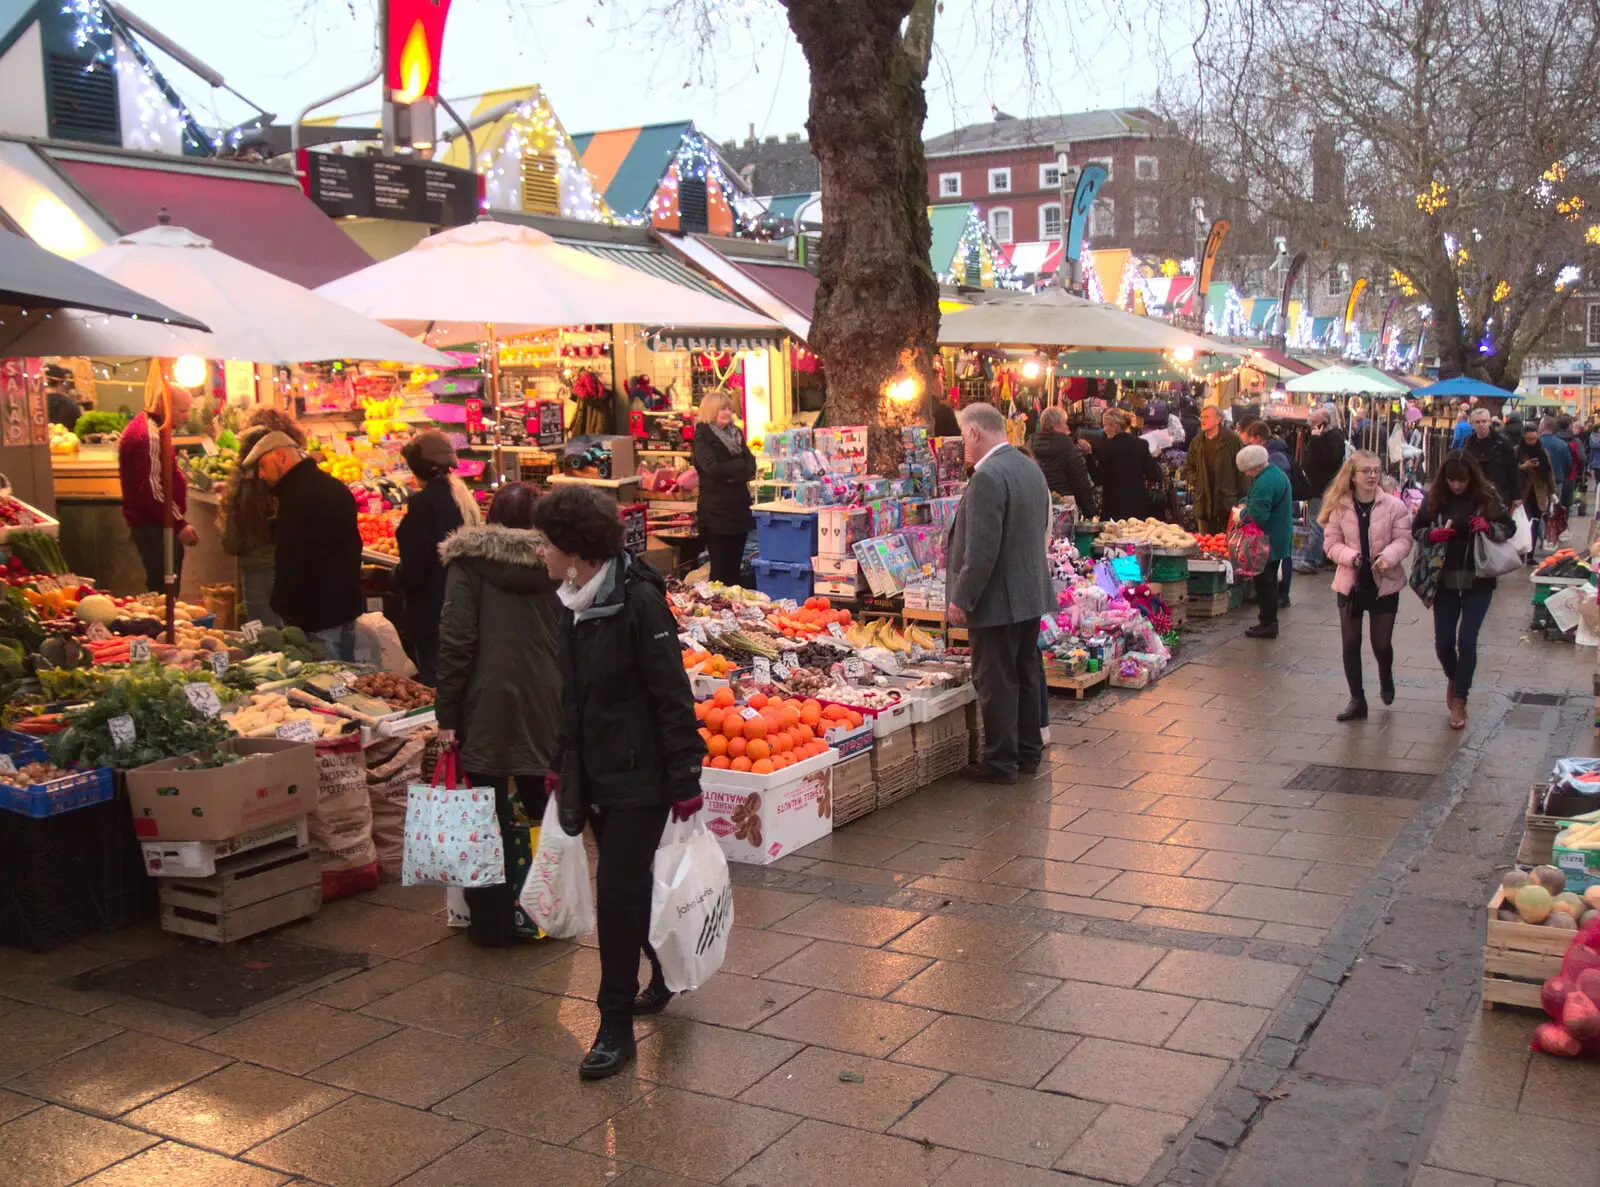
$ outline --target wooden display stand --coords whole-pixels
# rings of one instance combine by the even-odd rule
[[[163,878],[160,887],[162,929],[225,944],[292,921],[314,915],[321,905],[321,867],[312,850],[288,841],[217,861],[217,872],[205,878]]]
[[[1497,920],[1495,913],[1505,900],[1504,887],[1497,887],[1487,907],[1486,938],[1483,957],[1482,1008],[1488,1010],[1501,1003],[1535,1009],[1541,1009],[1541,989],[1544,981],[1560,973],[1563,958],[1576,933],[1531,924]]]
[[[1094,672],[1087,672],[1076,675],[1062,675],[1052,674],[1047,667],[1045,681],[1048,688],[1069,691],[1078,699],[1086,698],[1090,689],[1108,681],[1110,672],[1104,668]]]

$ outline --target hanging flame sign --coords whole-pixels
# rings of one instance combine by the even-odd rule
[[[394,102],[408,104],[425,97],[436,97],[439,89],[439,70],[444,32],[451,0],[386,0],[386,86]]]

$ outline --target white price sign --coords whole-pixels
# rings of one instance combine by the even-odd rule
[[[246,641],[252,645],[257,642],[260,632],[264,625],[258,620],[251,620],[243,624],[241,630]]]
[[[227,653],[222,651],[211,652],[210,659],[210,665],[214,675],[220,678],[228,672],[230,665],[230,659]]]
[[[772,673],[777,680],[781,682],[786,682],[794,672],[790,665],[782,661],[778,661],[772,665]]]
[[[0,754],[0,775],[13,775],[17,773],[17,768],[12,758],[8,755]]]
[[[93,642],[101,642],[110,640],[113,636],[105,624],[96,622],[90,625],[85,634],[86,639]]]
[[[310,721],[302,718],[278,726],[275,731],[275,736],[280,739],[298,742],[313,742],[316,736]]]
[[[752,674],[755,682],[763,685],[771,683],[773,673],[771,661],[767,658],[758,656],[752,660]]]
[[[744,707],[741,711],[741,715],[744,720],[751,720],[760,716],[759,710],[749,707]]]
[[[150,639],[145,636],[135,636],[130,640],[129,653],[130,661],[136,663],[148,661],[151,655]]]
[[[207,717],[216,717],[221,709],[221,703],[215,689],[207,682],[193,682],[185,685],[185,694],[191,706]]]
[[[114,746],[119,748],[131,745],[136,740],[136,731],[134,721],[130,715],[119,715],[109,719],[108,726]]]
[[[343,683],[334,683],[329,686],[328,693],[329,699],[336,702],[345,698],[349,692],[347,685]]]
[[[697,618],[691,619],[688,625],[691,636],[699,643],[704,643],[707,637],[704,622]]]
[[[829,634],[836,638],[843,638],[845,633],[843,629],[838,622],[829,622],[828,626]]]
[[[864,661],[855,658],[844,661],[843,668],[846,677],[852,679],[862,679],[868,674],[868,666]]]

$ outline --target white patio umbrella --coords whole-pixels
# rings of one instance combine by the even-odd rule
[[[1207,354],[1244,355],[1248,350],[1197,336],[1160,320],[1133,314],[1111,305],[1090,301],[1056,289],[1040,293],[995,299],[942,316],[938,340],[941,345],[986,346],[1027,349],[1043,348],[1128,351],[1156,351],[1191,357]]]
[[[158,357],[193,355],[211,359],[282,365],[336,359],[379,360],[433,367],[453,367],[453,360],[395,330],[289,281],[227,255],[184,227],[159,225],[127,236],[75,262],[132,290],[186,312],[210,327],[210,333],[139,320],[109,319],[102,314],[74,311],[59,314],[30,328],[5,345],[0,353],[15,356],[68,355]]]
[[[366,316],[437,343],[463,342],[575,325],[622,323],[664,327],[781,330],[778,322],[738,305],[555,242],[548,234],[531,227],[484,219],[426,238],[410,250],[320,287],[316,292]]]
[[[1287,392],[1333,395],[1359,395],[1384,396],[1410,393],[1411,389],[1405,384],[1370,368],[1359,368],[1336,364],[1289,380],[1284,386]]]

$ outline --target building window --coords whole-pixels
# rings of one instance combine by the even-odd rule
[[[962,192],[961,187],[961,173],[941,173],[939,177],[939,197],[960,197]]]
[[[1339,274],[1339,265],[1335,264],[1328,271],[1328,296],[1336,297],[1344,291],[1344,277]]]
[[[1159,199],[1153,196],[1137,197],[1134,204],[1134,232],[1137,237],[1153,236],[1159,234],[1160,230]]]
[[[1061,205],[1057,203],[1052,203],[1041,206],[1039,214],[1039,236],[1041,240],[1060,240],[1063,235],[1063,218]]]
[[[1105,158],[1092,158],[1085,161],[1083,165],[1099,165],[1105,170],[1107,184],[1113,180],[1113,162],[1112,158],[1107,157]]]
[[[1587,325],[1586,344],[1591,347],[1600,347],[1600,301],[1587,305]]]
[[[988,173],[989,190],[990,194],[1011,193],[1011,168],[1002,168],[990,169]]]
[[[1155,181],[1159,179],[1159,163],[1158,158],[1150,156],[1136,156],[1134,161],[1135,173],[1135,179],[1141,181]]]
[[[1013,243],[1013,235],[1012,212],[1009,208],[1000,207],[989,210],[988,219],[991,232],[997,241],[1001,243]]]
[[[1061,182],[1061,170],[1059,165],[1055,163],[1048,163],[1039,165],[1039,185],[1041,189],[1059,189]]]
[[[1089,237],[1097,241],[1104,239],[1114,238],[1116,233],[1114,200],[1107,198],[1100,198],[1095,201],[1091,211]]]

